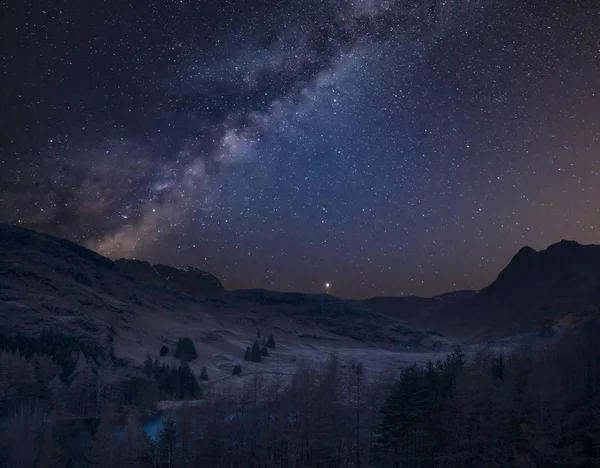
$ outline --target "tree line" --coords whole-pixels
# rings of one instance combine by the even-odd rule
[[[441,360],[403,368],[396,376],[368,373],[359,362],[344,362],[336,355],[319,365],[302,365],[293,377],[251,375],[233,385],[205,389],[200,406],[185,407],[170,413],[156,439],[148,438],[135,415],[119,413],[119,398],[97,400],[97,396],[110,388],[109,379],[103,378],[101,387],[88,385],[90,362],[80,355],[67,383],[55,379],[61,368],[49,357],[32,356],[32,360],[12,351],[0,353],[0,393],[2,413],[0,448],[0,467],[58,467],[77,466],[128,467],[305,468],[380,467],[408,468],[483,467],[600,467],[600,351],[597,346],[600,328],[591,328],[584,332],[567,334],[546,347],[524,348],[504,356],[485,348],[466,358],[460,347]],[[45,381],[49,400],[44,406],[30,387],[28,400],[20,397],[22,387]],[[151,380],[164,371],[161,364],[151,360],[139,376]],[[100,418],[61,420],[63,414],[90,414],[93,410]],[[110,374],[105,363],[94,371],[99,375]],[[170,388],[171,396],[183,391],[178,373],[179,390]]]

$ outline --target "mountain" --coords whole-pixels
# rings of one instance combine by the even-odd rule
[[[303,359],[314,360],[330,354],[335,348],[342,356],[363,361],[371,369],[398,369],[398,362],[423,360],[451,349],[454,343],[435,332],[416,327],[402,320],[384,315],[359,304],[332,296],[257,290],[224,291],[221,282],[211,274],[191,267],[178,268],[125,259],[114,261],[67,240],[15,226],[0,224],[0,348],[18,337],[21,342],[51,334],[53,340],[68,341],[73,350],[86,354],[90,348],[106,356],[110,354],[136,364],[143,362],[146,354],[158,359],[161,347],[166,345],[172,351],[181,337],[191,337],[199,357],[190,365],[196,373],[204,365],[215,378],[229,378],[234,365],[241,364],[246,370],[265,371],[276,369],[293,373]],[[245,348],[273,331],[278,346],[263,364],[244,363]],[[169,353],[165,361],[176,363]]]
[[[155,356],[163,344],[173,348],[181,336],[191,337],[198,350],[198,362],[225,376],[234,364],[243,363],[244,350],[256,340],[257,335],[274,332],[278,338],[277,362],[292,365],[298,356],[313,358],[336,349],[362,359],[374,359],[374,366],[387,360],[390,365],[400,358],[398,352],[437,353],[447,350],[458,340],[477,342],[536,332],[551,325],[566,326],[581,324],[600,316],[600,246],[563,241],[538,252],[528,247],[521,249],[493,283],[479,291],[458,291],[429,298],[415,297],[377,297],[360,301],[343,300],[334,296],[276,292],[259,289],[225,291],[220,281],[211,274],[192,267],[178,268],[135,260],[121,259],[114,261],[69,241],[15,226],[0,224],[0,345],[4,336],[17,333],[34,337],[48,330],[70,336],[83,346],[92,345],[134,362],[141,362],[148,353]]]
[[[134,348],[142,348],[154,342],[156,338],[145,337],[145,324],[159,317],[163,320],[197,309],[198,301],[192,297],[163,287],[139,283],[128,273],[111,260],[72,242],[18,227],[2,224],[0,230],[0,335],[19,333],[31,337],[49,330],[69,336],[85,344],[93,344],[105,350],[119,350],[124,356],[139,357]]]
[[[429,315],[425,320],[416,322],[422,326],[429,326],[448,334],[472,341],[477,341],[530,332],[552,325],[575,325],[600,316],[600,245],[582,245],[574,241],[564,240],[538,252],[529,246],[520,249],[507,266],[490,285],[471,296],[453,302]]]

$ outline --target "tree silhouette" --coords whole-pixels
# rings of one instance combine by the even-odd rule
[[[268,348],[275,349],[275,342],[273,334],[274,333],[270,333],[267,341],[266,345]]]
[[[180,366],[177,372],[179,383],[179,399],[200,399],[202,396],[202,392],[194,374],[191,370],[188,363],[184,361]]]
[[[175,466],[176,454],[178,442],[178,434],[175,422],[171,416],[164,423],[164,425],[158,436],[157,449],[157,458],[161,467],[170,468]]]
[[[250,360],[253,362],[261,362],[262,358],[262,355],[260,347],[258,341],[255,341],[251,349],[250,356]]]
[[[197,359],[198,355],[193,342],[190,338],[186,337],[181,337],[178,342],[175,353],[176,358],[182,361],[188,361],[190,362]]]

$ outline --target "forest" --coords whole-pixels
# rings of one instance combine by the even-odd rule
[[[291,468],[393,467],[398,468],[471,467],[600,467],[600,352],[597,345],[600,331],[596,326],[581,332],[566,333],[543,347],[524,347],[504,356],[484,347],[467,356],[459,346],[440,361],[399,369],[395,375],[369,373],[359,362],[346,362],[333,353],[319,365],[303,365],[294,376],[268,375],[231,376],[229,385],[211,386],[205,368],[201,379],[195,376],[183,360],[178,370],[151,359],[135,370],[115,358],[57,335],[44,335],[40,341],[2,336],[0,360],[0,466],[8,468],[117,467],[182,468],[186,467]],[[157,437],[151,438],[143,431],[140,415],[161,399],[191,399],[190,405],[178,406],[169,412]]]

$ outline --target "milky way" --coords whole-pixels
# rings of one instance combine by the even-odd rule
[[[66,1],[0,2],[0,80],[4,123],[0,136],[0,221],[17,224],[72,239],[113,258],[125,257],[202,268],[220,277],[227,288],[255,287],[312,292],[328,291],[346,297],[412,294],[429,295],[455,289],[480,287],[491,281],[521,245],[542,248],[565,237],[587,243],[600,242],[600,6],[597,1],[387,0],[315,0],[275,2],[264,0],[128,2],[113,0],[90,3]]]

